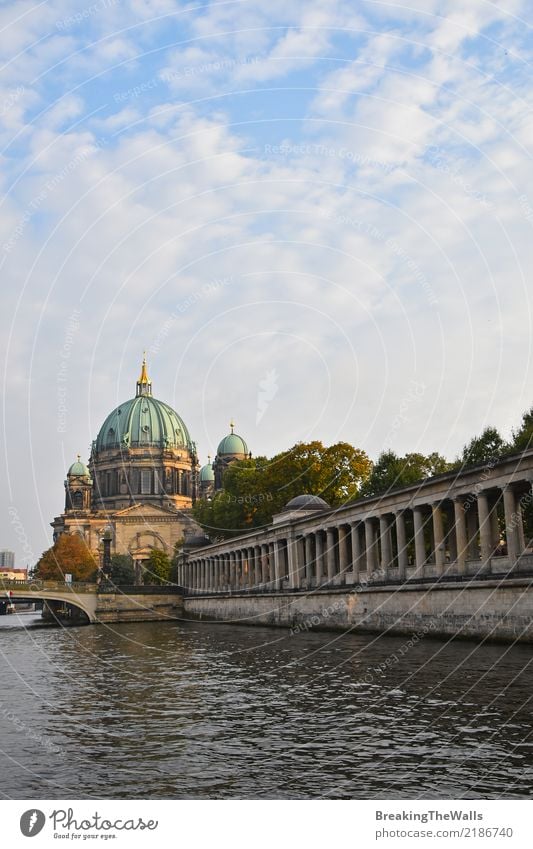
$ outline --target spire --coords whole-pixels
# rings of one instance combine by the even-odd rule
[[[137,388],[136,395],[138,396],[145,395],[152,396],[152,383],[148,375],[147,369],[146,358],[146,353],[144,351],[140,377],[137,382]]]
[[[234,432],[234,429],[235,425],[233,419],[230,422],[231,434],[235,433]]]

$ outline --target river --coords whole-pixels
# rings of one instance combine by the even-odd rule
[[[43,627],[37,615],[0,616],[0,794],[2,798],[54,799],[95,798],[207,799],[256,798],[531,798],[533,783],[533,646],[445,642],[425,637],[414,643],[403,637],[307,632],[292,635],[288,630],[189,623],[142,623],[71,628]]]

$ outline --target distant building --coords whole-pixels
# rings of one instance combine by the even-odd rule
[[[27,581],[27,569],[23,568],[19,569],[6,569],[0,568],[0,579],[11,581],[15,580],[18,581]]]
[[[0,553],[0,571],[8,569],[13,569],[15,564],[15,552],[7,550],[2,550]]]

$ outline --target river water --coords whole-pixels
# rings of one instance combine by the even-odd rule
[[[528,798],[533,791],[533,647],[437,641],[426,637],[411,645],[408,638],[314,632],[291,634],[288,630],[189,623],[142,623],[71,628],[43,627],[35,615],[0,616],[0,797],[5,798],[208,798]]]

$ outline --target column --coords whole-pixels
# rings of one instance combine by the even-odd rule
[[[398,561],[398,578],[403,581],[406,577],[406,573],[408,560],[407,553],[406,531],[405,522],[405,516],[402,511],[398,511],[395,515]]]
[[[298,543],[298,538],[292,537],[287,540],[288,563],[289,579],[289,586],[293,589],[299,588],[300,562],[300,547]]]
[[[339,562],[340,583],[346,584],[346,576],[349,564],[347,531],[345,526],[338,526],[338,540]]]
[[[467,560],[479,560],[479,551],[477,541],[479,530],[477,512],[471,498],[470,498],[466,512],[467,536]]]
[[[334,580],[335,574],[335,533],[333,528],[327,528],[326,533],[326,550],[327,576],[328,584],[332,584]]]
[[[386,581],[389,577],[389,573],[392,557],[391,549],[390,528],[387,516],[385,515],[379,517],[381,551],[381,569],[382,573],[381,578]]]
[[[508,486],[503,489],[507,548],[509,560],[509,564],[512,568],[515,565],[518,558],[519,546],[519,541],[517,529],[516,499],[514,491]]]
[[[522,504],[522,495],[515,499],[516,503],[517,528],[518,534],[519,556],[523,554],[526,546],[524,527]]]
[[[424,519],[423,512],[421,507],[414,507],[413,510],[414,532],[415,550],[415,560],[416,566],[415,573],[417,577],[423,577],[424,571],[424,566],[426,559],[424,532]]]
[[[437,503],[432,503],[433,534],[434,538],[434,551],[435,563],[437,567],[437,575],[443,575],[445,568],[445,547],[443,521],[441,506]]]
[[[487,492],[479,492],[477,497],[480,537],[480,549],[482,565],[490,568],[490,561],[493,549],[492,544],[492,531],[488,497]]]
[[[351,524],[352,563],[352,566],[354,578],[354,583],[358,584],[360,580],[360,574],[363,558],[363,552],[361,543],[360,524],[358,521]]]
[[[236,575],[236,552],[230,552],[229,557],[229,586],[230,590],[235,590],[237,582]]]
[[[498,514],[499,498],[494,498],[490,513],[491,526],[492,552],[493,556],[500,543],[501,535]]]
[[[255,584],[255,564],[254,547],[252,546],[247,548],[248,566],[248,587],[253,588]]]
[[[261,580],[264,585],[267,585],[269,582],[269,574],[268,551],[268,545],[264,543],[260,545],[261,555]]]
[[[457,569],[460,574],[466,573],[466,560],[468,544],[464,503],[461,499],[454,499],[454,509],[455,529],[457,553]]]
[[[376,554],[376,544],[373,519],[368,518],[364,520],[365,532],[366,557],[367,571],[367,581],[373,577],[376,570],[377,557]]]
[[[239,549],[236,553],[236,581],[237,589],[240,590],[243,588],[244,582],[243,576],[244,574],[244,554],[242,549]]]
[[[316,582],[316,586],[320,586],[322,584],[324,576],[324,540],[322,532],[320,530],[315,533],[315,560]]]
[[[275,540],[273,543],[274,563],[274,567],[276,588],[281,590],[282,580],[282,572],[281,553],[279,549],[279,541]]]
[[[307,534],[305,537],[305,569],[306,585],[308,589],[312,586],[313,558],[313,546],[312,548],[313,539],[312,534]]]
[[[260,545],[254,545],[254,586],[257,588],[261,583],[262,568],[261,561],[261,549]]]

